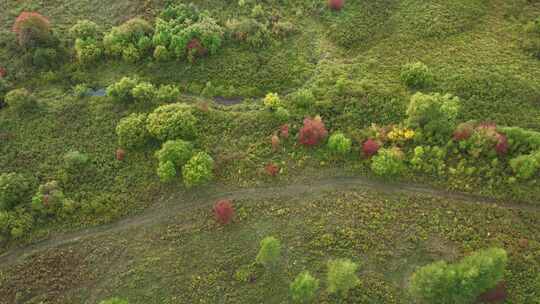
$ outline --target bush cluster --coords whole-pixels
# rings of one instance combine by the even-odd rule
[[[102,33],[97,24],[88,20],[80,20],[70,28],[70,35],[75,41],[75,50],[78,61],[84,65],[88,65],[94,63],[100,59],[104,53],[101,39]]]
[[[160,150],[155,153],[155,156],[158,160],[158,167],[157,172],[162,182],[169,182],[179,175],[177,174],[192,157],[194,153],[193,145],[189,142],[181,140],[169,140],[163,144]]]
[[[192,109],[188,104],[176,103],[158,107],[147,117],[147,128],[151,135],[162,141],[178,139],[190,140],[196,138],[196,128],[198,120],[192,112]]]
[[[73,212],[75,208],[75,203],[71,200],[66,198],[64,194],[57,181],[50,181],[40,186],[36,194],[33,196],[31,206],[33,211],[40,215],[49,216],[54,215],[59,216],[63,216],[69,214]]]
[[[103,39],[103,44],[107,55],[114,57],[121,58],[125,61],[130,62],[134,62],[138,61],[151,52],[152,44],[152,37],[154,30],[150,23],[140,18],[133,18],[119,26],[111,28],[110,32],[106,33]]]
[[[140,81],[136,78],[132,77],[123,77],[121,80],[107,87],[107,96],[111,97],[115,102],[128,103],[135,101],[141,103],[166,102],[173,102],[177,100],[180,95],[180,91],[178,87],[171,85],[163,85],[157,88],[152,84],[148,82]]]

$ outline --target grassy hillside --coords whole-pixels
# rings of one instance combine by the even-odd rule
[[[335,195],[308,198],[290,197],[282,201],[256,197],[239,201],[234,224],[221,229],[208,218],[208,208],[179,212],[176,226],[159,223],[149,231],[130,230],[125,238],[109,235],[57,250],[53,248],[20,265],[7,267],[0,277],[0,296],[20,303],[94,303],[117,294],[135,303],[250,303],[266,299],[272,303],[287,302],[288,283],[305,267],[319,278],[323,287],[327,259],[347,257],[359,262],[362,284],[350,294],[349,302],[374,303],[411,303],[406,287],[413,270],[435,260],[457,261],[475,250],[495,246],[506,249],[510,257],[506,275],[510,303],[532,303],[534,272],[539,270],[537,206],[540,201],[540,2],[529,0],[347,0],[342,10],[331,10],[323,0],[215,1],[0,0],[0,253],[87,227],[113,223],[162,207],[166,213],[172,196],[180,209],[190,196],[214,191],[272,185],[284,187],[325,177],[356,176],[373,180],[458,193],[466,192],[500,203],[501,207],[440,201],[419,197],[378,199],[374,193],[336,191]],[[287,254],[274,275],[255,269],[255,282],[235,282],[234,273],[254,260],[259,240],[266,235],[279,236]],[[45,43],[13,31],[15,20],[26,12],[39,12],[50,26]],[[183,172],[198,151],[212,158],[207,184],[190,188],[188,178],[205,172]],[[168,140],[185,140],[193,151],[183,163],[176,158],[169,168],[157,153]],[[135,114],[143,121],[129,133],[144,142],[128,147],[117,128]],[[97,32],[83,39],[71,30],[81,19],[95,22]],[[170,121],[153,119],[164,109],[176,112]],[[179,88],[179,95],[161,97],[161,88]],[[60,274],[43,280],[34,271],[41,269]],[[339,300],[321,291],[319,303],[333,303]],[[176,18],[168,9],[189,3]],[[112,251],[116,253],[96,269],[91,267]],[[97,51],[96,58],[83,58],[80,51]],[[129,81],[137,88],[118,93]],[[526,249],[518,246],[519,239],[529,240]],[[308,144],[310,132],[321,137]],[[136,33],[135,27],[148,28],[146,33]],[[59,282],[75,286],[57,289]],[[110,249],[99,249],[101,241]]]

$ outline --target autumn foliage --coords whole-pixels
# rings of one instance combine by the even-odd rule
[[[1,67],[0,68],[0,78],[3,78],[7,76],[7,70],[5,68]]]
[[[328,4],[329,8],[333,9],[334,10],[341,10],[343,8],[345,0],[328,0]]]
[[[271,176],[276,176],[279,172],[279,167],[276,165],[272,163],[270,163],[266,165],[265,168],[266,173]]]
[[[220,224],[225,225],[230,223],[233,217],[234,213],[234,209],[231,201],[229,200],[219,200],[215,205],[213,209],[214,214],[216,219]]]
[[[40,14],[36,12],[22,12],[16,19],[12,27],[12,31],[17,34],[18,42],[21,47],[33,47],[42,43],[46,43],[50,40],[51,36],[51,27],[50,22],[47,18]]]
[[[377,153],[380,147],[379,143],[376,141],[372,139],[367,139],[362,145],[362,150],[365,157],[371,157]]]
[[[323,141],[327,136],[328,132],[320,116],[313,118],[304,118],[304,124],[299,133],[299,143],[305,146],[313,146],[317,145]]]
[[[117,160],[119,161],[123,161],[125,157],[126,153],[124,149],[119,148],[118,150],[117,148],[115,155]]]
[[[287,139],[289,136],[289,128],[288,124],[285,124],[280,127],[280,135],[282,138]]]

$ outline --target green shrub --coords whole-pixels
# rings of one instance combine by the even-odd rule
[[[60,216],[72,213],[75,207],[74,202],[70,200],[65,198],[64,194],[57,181],[51,181],[40,186],[37,192],[32,199],[32,210],[39,214],[46,215],[58,215]]]
[[[196,126],[198,122],[197,118],[192,113],[191,107],[185,104],[180,103],[176,103],[158,107],[158,108],[151,113],[148,117],[147,124],[147,128],[151,135],[162,141],[177,139],[182,139],[189,140],[195,138],[196,132]]]
[[[146,127],[147,119],[146,114],[138,114],[134,113],[121,119],[116,127],[116,132],[120,146],[124,148],[129,148],[129,149],[142,147],[149,141],[150,135]]]
[[[189,142],[181,140],[169,140],[163,144],[160,150],[155,153],[155,157],[158,159],[159,163],[171,162],[176,168],[181,168],[193,157],[194,151],[193,145]]]
[[[37,67],[42,68],[47,67],[51,67],[56,61],[57,63],[58,56],[57,52],[55,49],[51,48],[35,48],[33,51],[32,60],[32,64]]]
[[[203,152],[199,152],[192,157],[182,169],[182,173],[184,185],[188,188],[205,184],[211,181],[213,178],[214,160],[207,153]]]
[[[167,61],[171,59],[171,55],[167,48],[166,47],[162,45],[157,45],[154,51],[153,57],[158,61],[163,62]]]
[[[315,98],[313,93],[312,90],[308,89],[301,89],[292,94],[291,99],[295,106],[305,109],[310,109],[315,103]]]
[[[424,63],[420,62],[410,63],[406,64],[402,67],[400,77],[403,83],[409,87],[414,88],[423,88],[431,85],[433,80],[433,76],[428,67]]]
[[[398,148],[388,149],[382,148],[384,149],[379,149],[378,153],[372,158],[371,168],[374,173],[380,176],[387,177],[393,177],[401,175],[405,169],[402,152]]]
[[[190,51],[194,51],[198,55],[202,55],[206,53],[215,54],[220,47],[222,43],[223,30],[214,19],[210,16],[208,12],[200,12],[194,5],[178,4],[168,6],[156,20],[155,33],[152,40],[155,47],[161,46],[167,49],[169,54],[173,54],[178,58],[187,58],[191,55],[195,55]]]
[[[30,231],[33,225],[34,220],[31,214],[22,209],[16,209],[18,210],[8,212],[0,211],[0,240],[5,240],[11,237],[16,239],[22,237],[26,232]]]
[[[449,94],[443,95],[437,93],[431,95],[418,92],[412,96],[407,111],[407,117],[406,122],[408,127],[421,129],[428,140],[432,140],[436,142],[447,142],[456,127],[456,121],[459,110],[459,99]]]
[[[0,175],[0,210],[11,210],[18,206],[29,202],[31,193],[31,187],[30,183],[23,175],[15,173],[4,173]]]
[[[481,294],[493,288],[502,280],[507,261],[507,253],[502,249],[494,248],[476,252],[454,265],[449,265],[443,261],[438,262],[422,267],[413,274],[409,288],[410,293],[417,298],[429,303],[453,304],[454,303],[471,303]]]
[[[157,170],[157,174],[160,180],[160,181],[165,182],[165,183],[170,182],[175,179],[177,175],[177,171],[175,166],[173,162],[169,161],[164,161],[166,162],[159,162]]]
[[[84,170],[84,169],[90,165],[90,158],[85,154],[78,151],[70,151],[64,155],[64,168],[68,173],[73,174],[77,174]]]
[[[265,237],[260,243],[260,247],[259,252],[256,258],[256,262],[264,266],[268,269],[275,268],[278,263],[281,256],[281,244],[279,240],[273,237]]]
[[[180,96],[180,90],[177,86],[171,85],[163,85],[159,87],[159,88],[156,95],[156,99],[160,102],[175,102]]]
[[[123,77],[121,80],[107,87],[106,94],[110,97],[117,102],[124,102],[124,103],[132,101],[134,97],[132,93],[133,89],[137,86],[138,80],[134,78],[127,77]]]
[[[6,104],[17,113],[22,114],[28,113],[34,110],[37,106],[37,102],[35,98],[28,90],[23,88],[17,89],[11,91],[6,94],[4,99]]]
[[[328,262],[328,270],[327,279],[328,289],[328,293],[333,294],[337,294],[342,297],[345,297],[350,290],[360,284],[360,281],[356,273],[358,269],[358,265],[350,260],[348,259],[338,259],[336,260],[332,260]]]
[[[76,24],[71,27],[69,31],[70,36],[74,39],[91,39],[98,40],[102,33],[98,26],[95,22],[88,20],[79,20]]]
[[[75,49],[77,58],[79,62],[83,65],[88,65],[97,62],[101,58],[103,54],[103,50],[101,45],[93,38],[81,39],[83,38],[77,38],[75,41]]]
[[[151,37],[153,33],[153,27],[146,21],[139,18],[134,18],[127,21],[123,24],[117,27],[113,27],[110,32],[105,35],[103,41],[106,53],[110,56],[117,57],[121,57],[125,60],[131,62],[139,60],[146,50],[137,48],[141,39],[143,39]]]
[[[267,109],[276,110],[280,107],[284,106],[283,105],[281,100],[278,94],[276,93],[268,93],[265,97],[263,101],[264,105]]]
[[[153,84],[146,82],[140,82],[133,88],[131,93],[133,97],[136,101],[143,102],[151,103],[154,100],[157,93],[156,89]]]
[[[525,180],[529,179],[536,175],[540,168],[540,151],[531,154],[519,156],[510,160],[510,165],[516,177],[520,179]]]
[[[283,107],[278,107],[274,113],[274,115],[280,123],[284,123],[288,121],[290,117],[290,112],[286,109]]]
[[[269,30],[267,25],[252,18],[243,18],[239,19],[232,19],[227,21],[226,26],[228,34],[230,38],[240,42],[244,42],[253,48],[260,48],[268,44],[271,40],[271,33]]]
[[[317,292],[319,288],[319,281],[311,276],[309,272],[305,271],[297,276],[290,286],[291,297],[294,303],[299,303],[304,304],[313,302],[317,295]]]
[[[445,172],[446,166],[444,161],[446,156],[446,150],[437,146],[419,146],[415,147],[413,156],[410,162],[413,169],[417,171],[429,174],[439,175],[443,175]]]
[[[352,143],[351,139],[347,138],[344,134],[340,132],[336,132],[329,137],[328,142],[328,148],[331,152],[344,155],[349,153],[351,150]]]

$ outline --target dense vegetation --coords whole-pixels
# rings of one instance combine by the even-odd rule
[[[538,1],[417,0],[193,1],[120,1],[58,0],[52,2],[0,0],[0,51],[0,241],[4,250],[60,232],[109,222],[141,212],[171,196],[181,197],[218,185],[248,187],[264,184],[287,184],[300,179],[315,180],[333,168],[336,175],[351,174],[391,182],[428,184],[438,189],[473,193],[510,202],[537,206],[540,201],[540,8]],[[452,264],[442,261],[422,267],[407,276],[411,296],[426,302],[468,303],[495,287],[510,273],[510,298],[515,304],[529,295],[516,282],[516,254],[503,241],[488,244],[499,248],[473,254],[469,247],[458,255],[467,257]],[[325,278],[310,269],[295,273],[283,290],[295,302],[309,303],[322,291],[330,302],[349,297],[360,299],[362,265],[350,255],[338,255],[325,263]],[[261,236],[259,253],[234,276],[247,279],[254,273],[271,272],[277,276],[288,245],[276,233]],[[234,217],[243,217],[230,199],[215,202],[213,210],[216,221],[225,227],[234,226]],[[459,277],[481,268],[487,277]],[[534,269],[540,263],[537,252],[531,254]],[[532,214],[530,225],[539,224]]]

